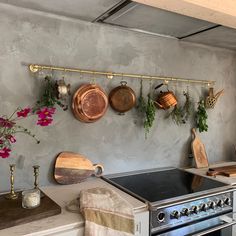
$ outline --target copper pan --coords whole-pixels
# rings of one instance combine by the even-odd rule
[[[116,87],[110,92],[109,97],[109,102],[111,106],[114,110],[119,112],[121,114],[130,110],[135,106],[136,102],[136,97],[135,93],[131,88],[127,86],[127,82],[125,81],[121,81],[121,85],[117,87]]]
[[[102,117],[105,113],[107,109],[108,105],[108,99],[106,94],[98,85],[92,84],[87,84],[80,86],[78,90],[75,93],[73,97],[72,104],[72,109],[75,116],[75,117],[81,121],[90,123],[96,121]]]

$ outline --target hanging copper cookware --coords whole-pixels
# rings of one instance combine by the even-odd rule
[[[157,107],[165,110],[177,105],[177,99],[174,94],[173,92],[168,90],[169,91],[163,92],[161,91],[156,100],[155,103]],[[160,87],[165,84],[163,84],[163,83],[155,87],[155,89],[161,88]]]
[[[112,89],[112,90],[109,95],[109,102],[112,108],[120,114],[124,114],[124,112],[126,112],[130,110],[135,106],[136,102],[136,97],[135,93],[131,88],[127,86],[127,82],[125,81],[121,81],[121,85]]]
[[[94,122],[101,118],[105,113],[107,109],[108,105],[108,99],[106,94],[98,85],[92,84],[86,84],[79,87],[79,88],[75,93],[73,97],[72,105],[72,109],[75,116],[78,120],[89,123]]]

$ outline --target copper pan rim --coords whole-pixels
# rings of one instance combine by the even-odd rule
[[[98,85],[92,84],[85,84],[80,86],[74,94],[72,101],[72,108],[75,118],[81,121],[89,123],[95,122],[103,116],[107,110],[108,106],[108,99],[106,94]]]

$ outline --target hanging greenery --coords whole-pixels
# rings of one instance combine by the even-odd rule
[[[149,92],[147,102],[145,99],[143,95],[143,86],[142,81],[141,79],[140,86],[140,95],[138,100],[138,104],[137,108],[140,113],[141,114],[142,114],[144,130],[145,130],[145,139],[147,139],[147,136],[150,131],[151,128],[155,119],[155,116],[156,108],[154,104],[154,102],[151,97],[151,95]]]
[[[167,116],[167,118],[171,117],[175,124],[179,125],[184,124],[188,121],[193,111],[193,104],[190,98],[189,92],[184,92],[183,94],[185,97],[185,103],[182,107],[177,105],[174,108]]]
[[[198,106],[196,114],[196,125],[200,133],[201,132],[205,132],[203,131],[207,132],[208,130],[208,126],[207,121],[208,117],[205,106],[204,100],[200,100],[198,104]]]
[[[68,108],[68,106],[62,103],[57,97],[56,85],[55,83],[50,76],[46,76],[45,78],[45,82],[40,99],[37,101],[33,111],[36,111],[44,107],[51,108],[55,107],[55,105],[59,105],[63,110],[67,110]]]
[[[145,113],[146,115],[144,123],[145,134],[145,138],[147,138],[148,133],[149,133],[155,119],[156,107],[155,108],[154,102],[151,97],[150,92],[148,95],[148,100],[146,106],[146,111]]]

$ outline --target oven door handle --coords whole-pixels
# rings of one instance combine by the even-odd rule
[[[154,234],[151,235],[170,236],[182,235],[189,236],[202,236],[231,226],[236,224],[236,213],[229,213],[221,215],[211,218],[202,220],[195,223],[189,224],[179,228],[168,231],[164,233]]]
[[[193,236],[203,236],[210,233],[215,232],[219,230],[224,229],[233,225],[236,224],[236,223],[233,219],[233,222],[229,223],[225,223],[219,226],[214,227],[210,229],[202,231],[203,232],[199,232],[195,234],[190,235]]]

